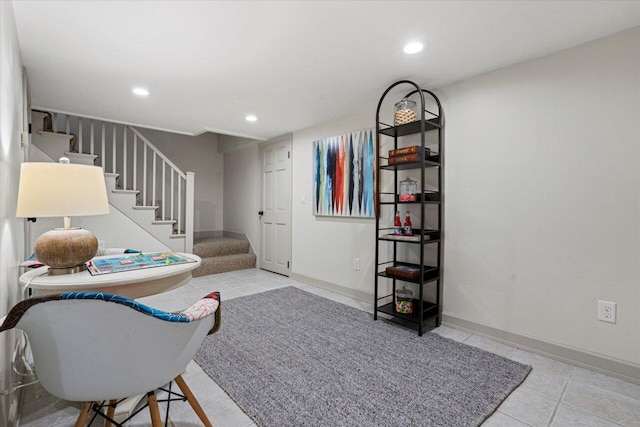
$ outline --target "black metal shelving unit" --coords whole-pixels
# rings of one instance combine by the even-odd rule
[[[419,336],[423,334],[427,322],[435,318],[435,327],[440,325],[442,314],[443,247],[444,241],[443,229],[444,211],[444,114],[439,100],[436,95],[407,80],[401,80],[389,86],[380,98],[376,115],[377,167],[376,178],[376,263],[374,309],[374,319],[378,320],[378,314],[383,313],[404,325],[417,329]],[[411,88],[404,98],[415,98],[417,104],[420,108],[420,118],[416,121],[396,126],[381,122],[380,117],[381,109],[388,94],[393,88],[407,86]],[[420,134],[421,153],[425,152],[427,134],[431,132],[437,133],[437,152],[430,150],[422,161],[390,165],[382,152],[383,138],[392,138],[394,150],[406,146],[402,138]],[[419,206],[419,227],[413,229],[414,236],[419,236],[414,240],[397,239],[386,234],[392,229],[386,223],[382,228],[380,222],[382,210],[387,209],[400,210],[399,206]],[[398,171],[420,170],[420,179],[418,186],[418,200],[407,202],[399,200],[399,180]],[[394,298],[398,282],[406,282],[418,287],[417,298],[413,299],[414,312],[410,314],[397,313],[395,309]],[[406,265],[422,268],[422,273],[417,280],[404,279],[387,273],[385,268],[391,265],[395,266]],[[419,249],[419,264],[411,264],[400,260],[398,254],[400,245],[417,245]],[[426,207],[437,208],[437,229],[430,229],[425,226]],[[437,190],[425,188],[426,169],[437,168]],[[425,260],[425,249],[428,245],[437,245],[435,265],[429,265]],[[392,245],[392,259],[381,260],[380,244]],[[425,301],[425,286],[435,286],[435,301]],[[381,295],[380,280],[391,281],[391,294]],[[381,184],[388,179],[393,179],[393,192],[381,192]],[[426,109],[425,96],[431,97],[438,111],[436,113]]]

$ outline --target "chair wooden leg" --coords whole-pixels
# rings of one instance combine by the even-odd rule
[[[115,406],[117,402],[118,401],[114,399],[109,402],[109,405],[107,411],[107,417],[113,419],[115,412]],[[111,427],[112,423],[107,419],[105,421],[104,427]]]
[[[203,423],[205,427],[213,427],[211,423],[208,419],[204,411],[191,391],[182,377],[179,374],[174,380],[179,387],[182,392],[195,412]]]
[[[162,423],[155,392],[150,392],[147,396],[148,404],[152,422],[152,427],[161,427]]]
[[[75,427],[84,427],[85,424],[88,419],[89,415],[91,412],[93,404],[93,402],[85,402],[83,408],[80,413],[74,426]]]

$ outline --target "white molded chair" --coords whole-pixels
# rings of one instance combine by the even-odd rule
[[[74,292],[24,300],[13,307],[0,328],[0,332],[15,327],[26,332],[30,343],[38,377],[43,388],[56,397],[70,401],[85,402],[75,426],[84,426],[92,410],[98,411],[102,402],[108,401],[107,426],[111,424],[117,400],[145,393],[154,427],[161,424],[155,390],[174,380],[205,426],[212,426],[204,412],[184,381],[181,375],[207,335],[219,330],[221,317],[219,293],[209,294],[185,311],[178,313],[167,313],[119,296],[92,292]]]

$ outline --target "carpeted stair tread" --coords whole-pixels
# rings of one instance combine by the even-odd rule
[[[241,254],[236,254],[202,258],[200,267],[193,271],[192,275],[195,277],[232,271],[254,268],[256,264],[256,257],[254,254],[245,253]]]
[[[224,256],[238,254],[247,254],[249,251],[249,241],[225,237],[209,237],[195,240],[193,248],[193,253],[203,258]]]

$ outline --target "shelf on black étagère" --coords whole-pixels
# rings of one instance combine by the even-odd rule
[[[395,193],[380,193],[379,197],[379,201],[380,205],[410,204],[422,204],[421,200],[424,199],[427,204],[434,204],[440,203],[441,199],[440,191],[429,190],[425,190],[421,193],[418,193],[413,195],[414,200],[402,200],[401,196]],[[394,196],[393,198],[388,196]]]
[[[396,126],[387,127],[379,130],[379,133],[389,136],[393,137],[404,136],[408,135],[417,134],[421,132],[421,120],[416,121]],[[425,120],[425,131],[429,131],[441,128],[440,119],[436,117],[435,119]]]
[[[411,236],[397,235],[390,233],[386,233],[378,237],[379,240],[391,241],[395,242],[414,243],[431,243],[440,241],[440,231],[438,230],[425,229],[422,234],[422,242],[420,236],[420,229],[413,229],[413,233]],[[379,229],[382,230],[393,230],[393,228],[389,229]]]
[[[380,205],[386,205],[405,204],[421,204],[421,201],[398,201],[396,202],[380,202]],[[425,204],[438,204],[441,202],[438,200],[425,200]]]
[[[436,153],[432,153],[426,159],[421,161],[409,162],[391,165],[380,165],[380,170],[391,170],[393,171],[398,170],[417,169],[423,167],[435,167],[440,166],[440,155]],[[387,158],[381,157],[382,160]]]
[[[420,321],[419,310],[417,309],[419,306],[419,302],[417,299],[413,299],[413,305],[416,309],[413,313],[409,314],[404,314],[396,312],[394,303],[389,303],[382,306],[378,307],[378,311],[382,312],[389,315],[414,323],[419,323]],[[438,305],[423,300],[423,312],[422,321],[426,320],[438,314]]]
[[[439,268],[434,266],[422,265],[423,275],[423,283],[427,283],[439,279]],[[397,275],[390,274],[385,271],[377,272],[377,276],[392,279],[401,280],[406,282],[420,284],[419,270],[418,275],[416,278],[401,277]],[[401,262],[395,262],[394,265],[396,267],[401,267],[403,266],[420,269],[420,266],[416,264]]]

